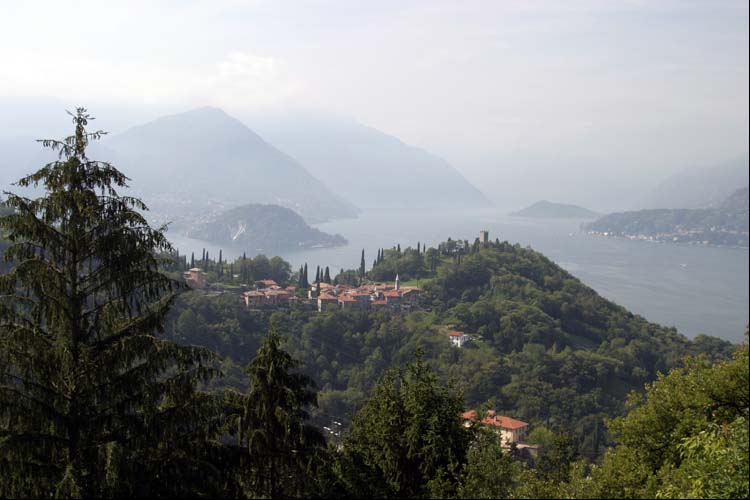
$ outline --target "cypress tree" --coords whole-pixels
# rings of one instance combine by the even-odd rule
[[[139,199],[120,195],[116,190],[126,187],[127,177],[110,164],[89,159],[85,153],[89,141],[98,139],[104,132],[85,132],[90,116],[80,107],[73,116],[75,134],[63,140],[45,140],[40,142],[58,153],[58,159],[16,183],[22,187],[43,186],[44,195],[33,200],[10,193],[7,202],[16,212],[0,218],[0,226],[11,243],[4,258],[14,266],[0,280],[0,497],[75,497],[211,494],[207,475],[220,470],[197,462],[207,444],[198,434],[208,437],[207,423],[217,415],[214,399],[195,391],[196,384],[213,376],[213,355],[204,348],[182,346],[157,338],[170,306],[183,286],[158,270],[171,248],[161,229],[152,229],[139,211],[147,209]]]
[[[326,283],[331,284],[331,280],[330,271],[328,266],[326,266],[323,281]]]
[[[364,279],[365,274],[366,270],[365,257],[365,252],[362,248],[360,265],[359,272],[360,281]]]
[[[304,265],[303,279],[304,287],[305,288],[309,288],[308,273],[308,266],[306,262]]]
[[[190,268],[193,269],[191,268],[195,267],[195,257],[194,252],[191,252],[191,261]]]

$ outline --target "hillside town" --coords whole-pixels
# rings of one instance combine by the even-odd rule
[[[408,312],[418,307],[418,300],[421,290],[415,287],[401,287],[399,278],[397,275],[394,283],[368,283],[357,286],[343,284],[315,283],[311,285],[305,298],[301,298],[296,294],[297,288],[293,286],[288,286],[283,288],[271,280],[263,280],[255,283],[257,289],[247,291],[243,293],[246,306],[255,308],[287,306],[295,304],[306,306],[321,312],[339,309],[345,310],[352,309],[368,310],[373,309],[383,309]]]
[[[247,308],[260,309],[296,306],[324,312],[338,309],[347,310],[353,309],[368,310],[387,310],[395,312],[409,312],[418,308],[418,300],[422,292],[419,288],[411,286],[401,286],[398,274],[393,283],[365,283],[358,286],[343,284],[332,284],[323,282],[311,284],[306,295],[299,293],[298,287],[293,285],[281,286],[275,280],[267,279],[254,281],[251,290],[243,290],[241,294]],[[192,289],[206,290],[209,286],[206,273],[199,268],[192,268],[182,274],[185,282]]]

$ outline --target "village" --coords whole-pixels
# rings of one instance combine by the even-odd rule
[[[387,310],[395,312],[409,312],[419,307],[418,300],[422,290],[412,286],[401,286],[398,275],[393,283],[368,283],[357,286],[344,284],[312,283],[305,295],[298,293],[298,287],[291,285],[283,287],[273,280],[265,279],[253,282],[253,289],[242,291],[242,297],[246,306],[253,309],[269,309],[295,306],[323,312],[339,309],[346,310],[354,309],[365,310]],[[206,290],[209,286],[205,272],[198,268],[192,268],[182,274],[185,282],[192,289]]]

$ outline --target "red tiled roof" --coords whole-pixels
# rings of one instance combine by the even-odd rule
[[[339,295],[338,300],[341,302],[357,302],[355,301],[357,300],[352,297],[344,295],[340,296]]]
[[[458,331],[450,331],[449,334],[449,336],[453,337],[457,337],[464,336],[465,334],[464,332]]]
[[[383,292],[383,295],[386,297],[400,297],[401,295],[400,291],[392,290],[391,291],[387,291]]]
[[[268,279],[266,280],[259,280],[258,282],[262,283],[266,286],[278,285],[277,284],[274,280],[270,280]]]
[[[494,411],[490,410],[487,417],[483,418],[481,422],[486,425],[490,425],[501,428],[511,430],[527,427],[529,424],[525,422],[504,416],[496,415]],[[471,410],[462,414],[462,415],[465,420],[476,420],[476,410]]]
[[[370,303],[373,305],[385,305],[388,303],[384,300],[375,300]]]
[[[338,300],[337,297],[335,297],[330,295],[322,294],[317,298],[320,300],[326,301],[326,300],[330,301],[331,300],[335,301]]]

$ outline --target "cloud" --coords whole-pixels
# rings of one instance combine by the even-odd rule
[[[291,100],[300,93],[301,86],[295,82],[281,61],[276,58],[232,50],[223,58],[213,63],[195,64],[175,64],[168,61],[161,63],[91,59],[84,55],[50,51],[41,52],[21,49],[0,50],[0,57],[5,62],[0,68],[0,79],[3,83],[0,93],[3,97],[61,96],[69,100],[79,101],[106,100],[111,102],[189,106],[196,103],[243,108],[273,106]]]

